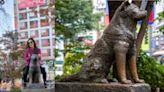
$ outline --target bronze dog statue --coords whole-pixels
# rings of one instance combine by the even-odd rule
[[[109,69],[113,63],[116,63],[118,78],[118,80],[122,83],[127,84],[132,82],[129,80],[127,80],[126,71],[126,59],[129,64],[132,77],[132,79],[137,83],[141,83],[145,81],[139,79],[138,76],[136,66],[136,58],[135,35],[137,21],[143,18],[147,15],[147,11],[142,11],[135,5],[126,1],[124,1],[117,9],[110,23],[106,29],[105,29],[101,38],[97,40],[95,44],[88,54],[85,60],[85,62],[82,66],[81,70],[76,74],[71,75],[60,80],[61,81],[65,81],[69,82],[73,81],[86,82],[108,83],[107,76],[109,72]]]
[[[30,61],[29,72],[29,82],[34,83],[39,83],[40,81],[40,73],[41,75],[40,65],[37,59],[37,55],[36,54],[32,54]]]

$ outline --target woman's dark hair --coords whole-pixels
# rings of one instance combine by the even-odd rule
[[[30,48],[30,44],[29,41],[32,41],[34,44],[34,54],[38,54],[38,48],[34,39],[33,38],[29,38],[27,41],[27,43],[26,48]]]

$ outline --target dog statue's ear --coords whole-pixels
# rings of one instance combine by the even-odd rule
[[[126,0],[120,5],[119,9],[120,8],[119,10],[123,11],[124,9],[132,3],[132,0]]]
[[[133,3],[132,2],[132,0],[128,0],[129,4]]]
[[[132,0],[125,0],[124,3],[125,1],[125,6],[127,6],[131,4],[132,2]]]

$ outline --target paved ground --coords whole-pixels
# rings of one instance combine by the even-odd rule
[[[1,89],[0,88],[0,92],[8,92],[10,91],[5,91]]]
[[[21,88],[22,91],[20,92],[54,92],[54,81],[47,81],[47,88],[44,88],[44,85],[42,83],[38,84],[27,84],[28,86],[27,87],[29,88]]]

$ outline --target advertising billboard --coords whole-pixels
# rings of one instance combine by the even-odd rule
[[[18,0],[18,5],[19,9],[24,8],[30,7],[34,7],[38,5],[44,5],[46,2],[46,0]]]

